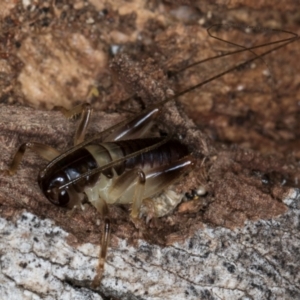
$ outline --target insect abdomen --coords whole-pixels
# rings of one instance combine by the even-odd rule
[[[136,168],[147,169],[168,164],[190,154],[189,153],[188,148],[177,140],[170,140],[156,149],[142,153],[132,158],[130,158],[113,167],[118,175],[120,175],[126,170]],[[87,146],[87,148],[93,155],[100,167],[112,161],[146,148],[161,142],[164,138],[147,138],[145,139],[141,139],[120,141],[105,143],[98,145]],[[109,176],[113,176],[112,170],[106,170],[105,175]]]
[[[189,154],[188,148],[176,140],[170,140],[159,147],[146,152],[147,147],[152,146],[162,141],[162,138],[148,138],[142,139],[120,141],[87,146],[87,149],[91,152],[98,163],[99,167],[104,166],[112,161],[126,156],[141,150],[142,152],[134,157],[127,159],[110,169],[107,169],[102,173],[106,176],[101,176],[93,188],[86,188],[85,192],[92,204],[97,205],[97,194],[109,204],[118,203],[132,203],[136,191],[136,187],[138,183],[138,173],[142,172],[145,179],[145,185],[143,195],[143,199],[152,197],[160,192],[176,180],[189,169],[193,162]]]

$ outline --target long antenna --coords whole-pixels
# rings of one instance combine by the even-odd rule
[[[234,66],[191,87],[184,90],[173,96],[159,102],[147,108],[144,112],[150,111],[167,103],[177,98],[202,86],[233,71],[234,70],[252,62],[261,58],[267,55],[272,52],[277,50],[299,39],[299,35],[292,33],[293,37],[286,39],[248,48],[232,52],[230,53],[237,53],[249,50],[256,49],[260,47],[277,44],[283,42],[283,44],[277,46],[269,50],[246,61]],[[66,188],[68,185],[73,184],[85,178],[101,172],[112,167],[117,164],[128,159],[139,155],[141,151],[146,152],[156,148],[160,146],[169,140],[167,138],[166,140],[139,151],[130,154],[117,160],[111,162],[106,165],[92,170],[72,180],[66,184],[59,187],[59,189]],[[48,164],[40,174],[42,176],[57,162],[65,157],[69,154],[86,145],[100,138],[113,131],[113,130],[135,118],[137,116],[134,116],[121,122],[100,133],[97,137],[86,141],[71,148],[56,158]],[[227,53],[223,55],[217,57],[223,57],[228,55]]]

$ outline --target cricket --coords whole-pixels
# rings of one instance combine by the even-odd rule
[[[207,61],[241,52],[247,51],[252,54],[252,58],[245,61],[161,101],[97,134],[97,138],[85,139],[88,130],[92,112],[92,105],[88,103],[83,103],[69,110],[61,107],[57,108],[66,117],[80,116],[75,133],[73,146],[62,153],[49,145],[37,142],[28,142],[21,145],[16,152],[7,170],[2,170],[3,175],[12,176],[17,172],[25,152],[31,150],[49,163],[39,171],[37,181],[41,191],[47,200],[57,206],[71,210],[82,208],[88,203],[96,208],[101,216],[103,229],[99,259],[95,277],[92,282],[92,286],[96,288],[100,283],[103,276],[106,258],[110,241],[111,227],[109,208],[111,205],[130,204],[130,217],[133,223],[145,217],[147,223],[151,218],[158,218],[171,214],[183,200],[185,193],[177,194],[172,189],[172,184],[179,181],[181,177],[192,170],[196,159],[188,146],[174,132],[170,131],[167,136],[151,136],[150,133],[159,115],[163,114],[165,104],[174,100],[244,65],[263,58],[270,53],[298,40],[298,35],[287,31],[280,31],[291,35],[291,37],[266,44],[262,44],[248,48],[231,42],[240,49],[198,61],[184,68],[180,72]],[[258,55],[254,51],[267,45],[273,48]],[[201,187],[195,187],[195,196],[201,196],[202,191]],[[209,34],[210,30],[214,25],[208,29],[208,34],[213,38],[217,38]]]

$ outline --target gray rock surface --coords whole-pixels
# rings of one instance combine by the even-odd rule
[[[51,220],[42,220],[26,211],[14,222],[0,218],[0,251],[1,255],[0,266],[0,299],[110,299],[114,297],[122,299],[241,299],[300,299],[299,248],[300,190],[290,190],[284,201],[289,207],[287,213],[273,220],[264,220],[246,223],[244,227],[233,231],[222,228],[205,227],[183,243],[163,248],[140,241],[137,248],[127,245],[126,240],[119,240],[118,246],[109,249],[105,272],[101,287],[97,290],[90,289],[89,285],[94,274],[99,248],[91,244],[84,244],[75,249],[66,243],[67,233],[55,226]]]

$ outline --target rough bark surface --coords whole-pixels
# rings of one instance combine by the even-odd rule
[[[199,186],[207,191],[203,197],[184,202],[171,214],[159,219],[152,219],[148,225],[143,219],[137,229],[129,218],[129,207],[111,206],[112,236],[103,281],[96,291],[90,288],[97,263],[102,219],[92,206],[83,211],[76,210],[70,218],[67,212],[48,203],[41,193],[36,182],[38,171],[46,162],[27,152],[15,177],[0,176],[0,299],[13,299],[300,299],[299,256],[299,231],[300,123],[299,87],[300,83],[299,40],[252,64],[244,66],[209,85],[180,97],[183,104],[173,101],[165,105],[157,126],[161,133],[170,132],[187,144],[197,160],[195,169],[184,177],[174,188],[178,192],[189,192],[186,201]],[[93,136],[142,108],[156,103],[252,57],[250,52],[211,61],[177,73],[196,61],[240,48],[208,38],[206,29],[209,25],[225,22],[285,29],[300,33],[298,2],[260,1],[255,4],[236,1],[219,1],[213,4],[202,1],[57,1],[44,1],[3,1],[0,13],[0,169],[6,169],[17,146],[28,141],[36,141],[51,145],[62,151],[72,145],[75,124],[63,118],[59,112],[48,110],[57,105],[71,107],[83,101],[90,101],[95,109],[88,136]],[[217,34],[224,39],[248,47],[288,37],[288,33],[252,29],[249,36],[243,26],[222,27]],[[122,101],[134,93],[134,98]],[[268,47],[256,52],[267,51]]]

